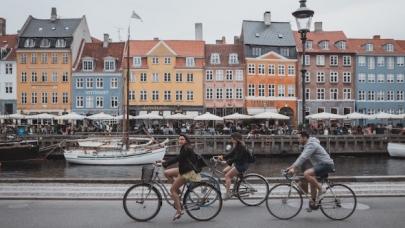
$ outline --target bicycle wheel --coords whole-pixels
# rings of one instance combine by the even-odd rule
[[[209,173],[202,172],[200,173],[202,180],[200,181],[205,182],[206,182],[214,186],[217,190],[221,192],[219,180],[214,177]]]
[[[129,188],[126,192],[123,199],[123,206],[126,213],[129,217],[137,221],[147,221],[154,218],[160,210],[162,205],[162,198],[160,192],[153,185],[146,183],[142,183],[140,184],[136,184]]]
[[[248,206],[257,206],[263,203],[266,199],[266,197],[269,191],[269,187],[267,182],[265,178],[260,175],[256,174],[248,174],[245,176],[237,183],[236,188],[236,193],[239,200],[244,204]]]
[[[218,215],[222,208],[222,198],[220,193],[215,187],[208,183],[204,182],[197,183],[193,183],[187,190],[184,196],[183,200],[183,204],[184,208],[189,216],[198,221],[207,221],[212,219]]]
[[[266,202],[266,206],[270,214],[279,219],[286,220],[290,219],[294,217],[299,213],[302,208],[303,203],[303,199],[301,194],[298,189],[290,184],[279,184],[270,189]]]
[[[357,206],[357,201],[355,193],[348,186],[341,184],[332,184],[329,189],[325,193],[320,201],[320,208],[323,214],[327,217],[333,220],[343,220],[351,216],[354,212]]]

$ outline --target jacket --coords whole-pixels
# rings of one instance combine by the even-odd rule
[[[186,144],[181,147],[179,155],[170,159],[164,163],[162,164],[165,168],[169,166],[178,162],[178,166],[180,175],[182,175],[191,171],[195,169],[197,161],[197,157],[193,150],[192,146],[188,144]]]
[[[334,163],[330,156],[326,151],[320,144],[320,142],[317,138],[313,137],[310,137],[304,147],[303,151],[294,163],[293,165],[296,167],[300,167],[305,161],[309,159],[311,162],[313,166],[315,166],[319,164],[327,164],[334,165]]]
[[[237,143],[236,145],[230,153],[224,156],[224,158],[226,161],[228,165],[232,165],[234,163],[237,165],[244,165],[248,163],[249,159],[249,152],[245,146],[240,143]]]

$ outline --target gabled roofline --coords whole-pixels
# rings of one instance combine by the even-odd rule
[[[84,39],[82,39],[79,51],[79,53],[74,65],[73,66],[75,67],[72,67],[72,72],[77,70],[78,67],[81,59],[82,58],[82,54],[86,43]]]
[[[271,52],[268,52],[260,56],[253,58],[245,58],[248,60],[266,60],[265,57],[270,55],[274,55],[281,60],[291,62],[295,62],[298,60],[294,59],[289,59],[273,51],[269,51]]]
[[[19,37],[23,34],[25,30],[31,21],[33,19],[34,19],[32,15],[29,15],[27,19],[20,30],[17,35]]]
[[[177,56],[177,53],[169,46],[162,40],[158,42],[150,51],[146,53],[146,56],[150,55],[160,44],[163,44],[173,55]]]

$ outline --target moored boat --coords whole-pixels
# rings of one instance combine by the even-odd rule
[[[387,149],[390,156],[393,157],[401,157],[405,158],[405,144],[399,143],[388,143]]]

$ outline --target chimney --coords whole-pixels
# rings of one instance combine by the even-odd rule
[[[220,40],[216,40],[216,44],[226,44],[226,40],[225,36],[222,36]]]
[[[381,39],[381,36],[379,35],[375,35],[374,34],[373,39]]]
[[[315,29],[314,27],[314,32],[322,32],[323,30],[323,23],[321,22],[315,22],[314,25]]]
[[[109,38],[109,34],[105,33],[104,35],[103,44],[103,48],[107,48],[109,45],[110,39]]]
[[[271,13],[270,11],[266,11],[264,14],[264,23],[266,26],[270,26],[271,22]]]
[[[203,40],[203,24],[201,23],[195,23],[195,40]]]
[[[51,12],[51,21],[55,21],[57,18],[57,12],[56,7],[52,7]]]
[[[6,35],[6,19],[2,18],[0,18],[0,36]]]
[[[238,36],[234,36],[234,44],[239,44],[240,42],[240,37]]]

